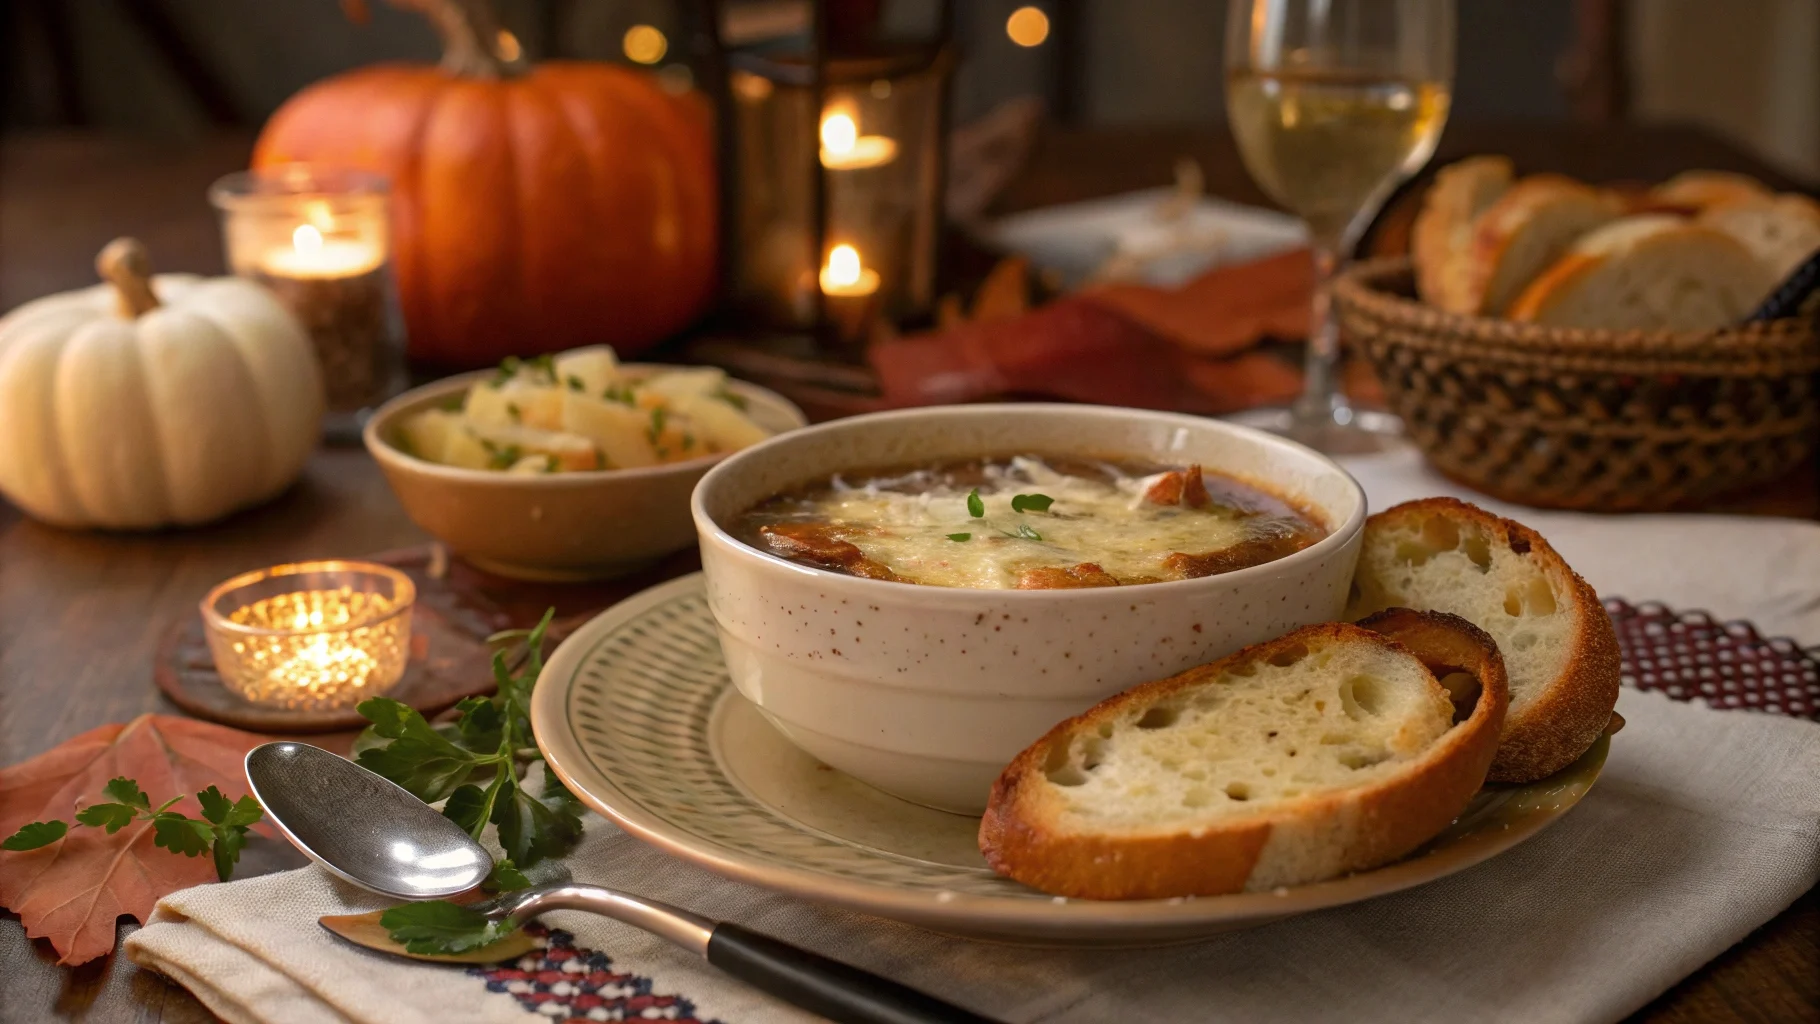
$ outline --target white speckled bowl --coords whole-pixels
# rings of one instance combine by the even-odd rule
[[[889,793],[920,804],[971,815],[983,812],[992,782],[1012,757],[1059,721],[1135,684],[1169,675],[1306,624],[1334,620],[1344,608],[1367,508],[1362,488],[1337,464],[1304,446],[1262,432],[1195,416],[1106,407],[1016,404],[943,407],[866,415],[796,431],[734,454],[706,474],[693,493],[692,510],[701,545],[708,599],[731,677],[741,693],[793,742],[820,760]],[[1115,588],[1039,591],[953,589],[850,577],[792,563],[739,542],[721,525],[765,498],[837,471],[1026,452],[1130,457],[1183,465],[1194,462],[1260,484],[1318,514],[1331,534],[1309,548],[1264,565],[1206,578]]]

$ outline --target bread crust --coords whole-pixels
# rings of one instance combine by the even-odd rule
[[[1770,196],[1770,190],[1761,182],[1750,176],[1731,172],[1708,170],[1691,170],[1682,172],[1652,189],[1649,194],[1650,200],[1659,205],[1696,212],[1721,203]]]
[[[1513,293],[1501,299],[1491,293],[1511,249],[1533,219],[1554,204],[1566,202],[1578,203],[1614,218],[1622,211],[1622,203],[1611,194],[1558,174],[1535,174],[1518,181],[1476,219],[1460,308],[1451,311],[1479,315],[1504,315],[1505,308],[1528,283],[1527,279],[1516,284]]]
[[[1621,657],[1615,630],[1595,590],[1567,564],[1539,533],[1521,524],[1452,497],[1434,497],[1402,503],[1368,518],[1364,543],[1371,544],[1371,532],[1410,519],[1438,513],[1477,524],[1497,542],[1533,560],[1569,599],[1573,617],[1572,652],[1564,669],[1536,699],[1506,715],[1498,751],[1488,773],[1488,782],[1521,783],[1544,778],[1570,765],[1607,730],[1619,694]]]
[[[1509,305],[1505,315],[1509,320],[1527,322],[1546,322],[1583,282],[1608,261],[1622,259],[1640,247],[1672,235],[1674,243],[1701,237],[1704,244],[1720,246],[1735,252],[1737,262],[1752,268],[1757,267],[1757,260],[1742,243],[1720,230],[1667,214],[1644,214],[1611,222],[1589,233],[1558,260],[1533,279]]]
[[[1404,769],[1372,785],[1274,803],[1254,816],[1216,820],[1198,828],[1171,827],[1114,834],[1071,831],[1061,826],[1058,797],[1043,768],[1052,746],[1066,743],[1079,729],[1094,728],[1135,704],[1147,704],[1217,677],[1231,669],[1303,645],[1372,643],[1411,653],[1393,640],[1354,625],[1332,623],[1310,626],[1175,676],[1134,687],[1060,724],[1014,759],[995,783],[979,834],[980,850],[995,871],[1043,891],[1076,898],[1136,899],[1218,895],[1243,891],[1261,878],[1288,885],[1319,881],[1320,877],[1288,877],[1286,865],[1272,862],[1268,844],[1275,830],[1292,830],[1308,841],[1344,835],[1344,848],[1334,852],[1339,874],[1379,866],[1410,852],[1452,822],[1480,788],[1496,749],[1509,696],[1500,674],[1489,681],[1469,717],[1446,732]],[[1462,643],[1489,642],[1482,633]],[[1497,659],[1495,644],[1483,656]]]
[[[1473,223],[1479,213],[1509,187],[1514,175],[1513,163],[1504,156],[1476,156],[1440,168],[1425,194],[1412,228],[1411,249],[1419,296],[1430,305],[1456,312],[1468,312],[1460,284],[1465,278],[1464,262],[1472,244]]]

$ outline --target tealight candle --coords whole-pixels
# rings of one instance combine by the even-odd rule
[[[409,658],[414,583],[401,572],[386,566],[362,562],[327,561],[278,566],[245,574],[221,583],[202,601],[201,610],[217,671],[225,685],[255,704],[312,711],[349,707],[391,689],[402,677]]]
[[[860,136],[856,122],[852,115],[838,112],[828,115],[822,122],[820,128],[821,148],[820,159],[823,166],[832,170],[852,170],[882,166],[894,160],[897,153],[897,144],[892,138],[875,135]]]
[[[403,383],[402,328],[389,267],[387,195],[383,179],[348,171],[291,165],[268,171],[243,172],[220,179],[211,190],[211,198],[222,211],[228,260],[233,271],[269,287],[300,321],[314,342],[322,365],[332,434],[357,434],[359,413],[380,403]]]
[[[859,252],[853,245],[843,243],[833,247],[829,254],[828,264],[820,270],[819,283],[823,296],[824,314],[841,341],[850,342],[862,340],[868,327],[873,310],[874,298],[880,287],[880,276],[877,271],[863,266]]]

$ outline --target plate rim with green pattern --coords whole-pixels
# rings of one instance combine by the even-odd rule
[[[631,834],[670,854],[733,880],[944,932],[1024,943],[1114,945],[1178,942],[1396,892],[1464,870],[1523,842],[1570,810],[1597,779],[1609,746],[1604,738],[1575,766],[1546,781],[1484,792],[1450,829],[1407,858],[1381,868],[1315,884],[1265,892],[1167,900],[1093,901],[1051,897],[978,868],[938,863],[835,835],[786,813],[735,778],[718,744],[736,717],[748,736],[758,718],[727,680],[699,572],[649,588],[603,611],[571,635],[550,657],[532,698],[532,722],[539,746],[557,774],[584,803]],[[873,812],[902,802],[850,781],[847,793],[863,791]],[[937,812],[902,804],[904,822]],[[803,799],[832,799],[804,792]]]

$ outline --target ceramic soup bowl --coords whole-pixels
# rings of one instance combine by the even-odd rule
[[[992,782],[1011,758],[1057,723],[1132,685],[1170,675],[1297,627],[1338,618],[1347,598],[1367,510],[1363,490],[1338,464],[1304,446],[1258,431],[1195,416],[1106,407],[1020,404],[956,406],[865,415],[792,432],[732,455],[706,474],[691,498],[711,608],[732,682],[787,738],[824,763],[908,801],[965,814],[982,813]],[[793,563],[746,545],[726,529],[737,515],[773,495],[845,471],[1019,453],[1124,457],[1173,465],[1201,464],[1271,491],[1310,512],[1330,532],[1307,549],[1264,564],[1210,577],[1131,586],[1066,590],[957,589],[853,577]]]

